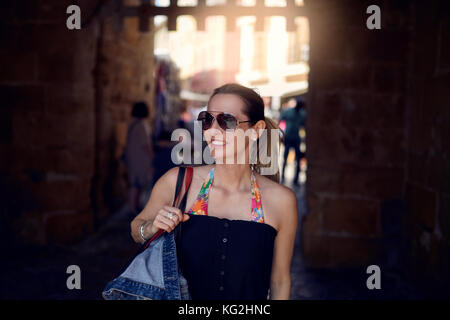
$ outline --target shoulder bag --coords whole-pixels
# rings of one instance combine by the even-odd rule
[[[107,300],[189,300],[190,298],[186,280],[181,273],[178,266],[174,233],[181,225],[181,222],[172,232],[168,233],[160,230],[142,245],[140,252],[132,261],[121,275],[108,283],[102,293],[103,298]],[[176,206],[180,197],[184,178],[186,174],[184,193],[179,204],[178,208],[184,213],[186,205],[188,189],[192,180],[193,168],[180,166],[178,174],[176,188],[172,206]]]

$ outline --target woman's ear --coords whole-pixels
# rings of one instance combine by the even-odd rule
[[[259,120],[253,127],[256,132],[256,138],[255,136],[253,140],[255,140],[256,141],[261,135],[263,131],[266,127],[266,124],[264,120]]]

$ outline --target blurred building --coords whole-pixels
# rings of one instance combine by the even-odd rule
[[[269,17],[264,20],[263,31],[256,31],[256,17],[250,16],[237,18],[235,32],[226,32],[226,19],[221,16],[210,16],[206,18],[206,31],[197,31],[194,17],[182,16],[177,19],[177,32],[169,32],[165,25],[166,19],[162,17],[156,18],[155,22],[158,27],[155,37],[155,54],[165,53],[169,55],[180,68],[180,76],[183,80],[183,89],[195,93],[210,94],[214,88],[228,82],[237,82],[256,89],[261,95],[270,99],[270,108],[279,110],[280,100],[306,93],[308,87],[309,59],[309,23],[306,17],[298,17],[295,21],[296,29],[292,32],[286,31],[286,22],[284,17]],[[267,0],[265,5],[274,6],[286,6],[286,0]],[[255,0],[239,0],[238,4],[244,6],[251,6],[255,4]],[[191,6],[196,4],[196,0],[177,1],[179,5]],[[207,5],[220,5],[226,2],[222,0],[209,0]],[[169,5],[169,0],[158,0],[157,5],[165,6]],[[303,6],[303,1],[296,0],[296,5]]]

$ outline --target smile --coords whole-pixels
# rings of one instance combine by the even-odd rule
[[[217,146],[225,146],[223,145],[227,144],[222,141],[215,141],[215,140],[211,142],[212,145]]]

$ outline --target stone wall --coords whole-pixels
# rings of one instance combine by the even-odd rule
[[[408,235],[411,240],[412,269],[425,283],[429,279],[437,280],[445,287],[450,285],[450,213],[450,96],[450,5],[441,1],[431,1],[426,3],[418,2],[414,7],[415,26],[414,27],[413,70],[411,82],[411,100],[407,127],[408,141],[408,149],[407,156],[408,170],[406,198],[410,213],[407,221]]]
[[[407,7],[393,7],[387,3],[381,7],[382,15],[382,30],[369,30],[366,26],[366,8],[370,3],[351,1],[332,3],[328,1],[316,1],[306,4],[310,6],[311,43],[310,61],[311,67],[307,130],[308,169],[307,176],[307,204],[310,211],[303,224],[303,246],[306,262],[313,266],[351,266],[368,263],[376,259],[382,247],[382,208],[384,203],[402,197],[405,178],[405,130],[406,76],[409,40]]]
[[[127,183],[125,166],[119,160],[126,142],[127,127],[131,119],[132,104],[138,101],[147,101],[151,117],[153,115],[154,95],[154,70],[155,62],[153,53],[154,41],[154,32],[139,33],[139,22],[137,18],[125,18],[123,31],[116,30],[111,19],[107,19],[100,24],[101,36],[98,40],[99,50],[97,60],[96,76],[97,98],[96,112],[97,118],[97,136],[96,145],[97,157],[96,161],[97,167],[94,179],[94,206],[99,214],[100,219],[119,204],[126,200]],[[140,1],[125,1],[125,5],[138,5]]]
[[[419,1],[380,1],[382,28],[378,30],[367,30],[366,25],[368,1],[309,1],[311,32],[311,64],[307,130],[308,169],[307,176],[307,204],[309,212],[302,227],[303,251],[307,265],[318,267],[365,266],[371,263],[380,263],[399,268],[405,263],[413,263],[416,275],[425,272],[435,278],[448,278],[445,271],[449,265],[449,208],[448,201],[450,160],[448,154],[450,145],[446,142],[449,132],[449,35],[448,5],[444,5],[444,1],[431,1],[425,5]]]
[[[126,19],[124,33],[110,31],[108,21],[101,23],[97,15],[87,19],[95,10],[96,1],[77,1],[81,9],[83,26],[81,30],[67,30],[66,25],[66,8],[73,2],[59,0],[23,1],[2,1],[0,7],[0,54],[3,62],[0,73],[0,90],[2,99],[0,117],[2,132],[0,143],[1,161],[0,159],[2,209],[1,213],[2,237],[40,244],[51,242],[71,243],[80,239],[94,229],[94,222],[99,222],[107,211],[102,209],[111,205],[116,195],[123,195],[124,183],[116,162],[123,142],[132,102],[138,99],[151,102],[153,53],[152,33],[139,34],[136,21]]]

